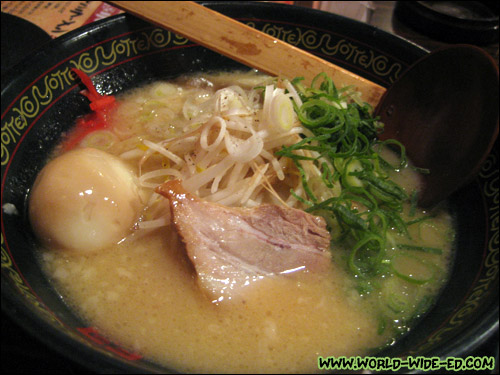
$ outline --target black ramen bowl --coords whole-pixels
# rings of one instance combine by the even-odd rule
[[[120,347],[120,343],[107,340],[73,313],[45,277],[36,260],[35,241],[28,222],[26,198],[37,174],[44,164],[49,153],[78,117],[89,112],[88,100],[79,93],[82,87],[69,70],[74,66],[91,75],[100,93],[115,94],[160,79],[168,79],[190,72],[227,70],[242,68],[240,64],[195,44],[186,39],[127,15],[119,15],[84,27],[54,40],[2,76],[2,180],[1,184],[2,216],[2,309],[13,321],[47,346],[84,366],[100,372],[165,372],[170,371]],[[498,331],[498,251],[499,219],[498,152],[493,151],[474,180],[449,198],[451,209],[456,218],[456,257],[450,280],[436,304],[411,332],[379,356],[422,356],[435,357],[466,356]],[[213,1],[207,6],[332,62],[387,87],[413,62],[428,52],[411,43],[367,25],[342,17],[309,9],[259,2],[218,3]]]

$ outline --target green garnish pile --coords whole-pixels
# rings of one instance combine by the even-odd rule
[[[389,178],[389,171],[393,170],[397,171],[408,166],[404,146],[396,140],[379,140],[378,135],[383,129],[383,125],[372,114],[372,107],[353,98],[351,88],[337,89],[332,81],[325,73],[321,73],[313,81],[310,87],[304,87],[301,82],[303,78],[297,78],[291,82],[297,91],[303,103],[300,108],[295,104],[295,110],[304,127],[311,131],[312,135],[289,147],[282,147],[277,154],[291,159],[298,168],[306,197],[291,193],[306,206],[306,211],[325,217],[330,227],[333,244],[340,243],[351,250],[346,257],[348,268],[357,281],[358,289],[361,294],[368,294],[377,289],[376,278],[382,274],[394,272],[390,258],[386,253],[389,229],[410,238],[407,227],[426,218],[419,218],[406,223],[401,216],[404,207],[410,207],[410,217],[414,214],[417,200],[417,191],[409,193]],[[325,200],[317,197],[310,186],[311,182],[306,175],[302,163],[307,160],[312,161],[321,172],[322,183],[331,190],[340,184],[339,193]],[[381,156],[381,150],[387,146],[396,149],[400,159],[398,165],[392,165]],[[406,250],[438,253],[439,249],[407,245]],[[308,156],[308,151],[315,151],[320,155]]]

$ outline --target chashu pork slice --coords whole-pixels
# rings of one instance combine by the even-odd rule
[[[187,255],[193,264],[198,275],[198,281],[208,293],[213,302],[229,299],[240,293],[242,288],[263,277],[291,273],[298,271],[323,272],[330,267],[330,236],[323,218],[311,215],[303,211],[269,204],[262,205],[255,208],[234,208],[203,200],[186,191],[179,180],[173,180],[165,183],[157,188],[157,192],[169,199],[174,224],[186,247]]]

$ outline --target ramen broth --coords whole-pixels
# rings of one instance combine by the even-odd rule
[[[414,244],[442,249],[442,254],[417,254],[421,262],[432,263],[436,271],[433,282],[416,285],[392,275],[380,277],[381,290],[367,295],[359,295],[354,278],[348,272],[345,263],[346,249],[333,247],[331,268],[324,273],[297,272],[291,275],[265,277],[246,288],[244,294],[229,301],[214,303],[200,290],[194,269],[173,226],[168,223],[157,228],[139,230],[119,243],[97,251],[84,253],[47,248],[41,249],[40,261],[48,276],[65,301],[86,323],[117,344],[154,362],[182,372],[310,372],[318,370],[317,357],[368,355],[411,328],[407,325],[420,310],[423,302],[435,298],[445,281],[450,266],[453,236],[452,221],[446,210],[436,211],[434,218],[409,228]],[[112,126],[99,134],[89,135],[80,145],[98,148],[119,157],[136,148],[141,139],[159,141],[179,131],[187,101],[200,106],[220,87],[236,84],[246,88],[254,86],[265,78],[235,73],[166,83],[154,83],[124,94],[118,98],[119,105],[112,118]],[[166,161],[155,155],[144,162],[139,170],[137,159],[123,158],[135,175],[145,172]],[[418,184],[418,175],[408,168],[393,177],[408,188]],[[145,213],[154,217],[168,217],[168,204],[166,200]],[[146,190],[142,199],[147,202],[153,193]],[[381,330],[381,317],[384,322],[392,327]],[[410,266],[415,256],[413,252],[408,257]],[[403,321],[399,331],[394,321]],[[400,241],[395,233],[394,242]]]

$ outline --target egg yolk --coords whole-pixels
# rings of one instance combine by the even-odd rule
[[[34,232],[44,246],[55,248],[60,248],[85,252],[98,250],[118,242],[128,234],[138,218],[142,205],[138,188],[132,174],[120,159],[103,151],[90,148],[83,148],[70,151],[50,161],[42,170],[38,176],[30,194],[29,207],[29,216]]]

